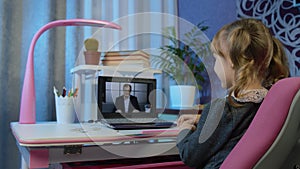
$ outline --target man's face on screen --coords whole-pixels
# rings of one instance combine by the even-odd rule
[[[124,86],[123,91],[124,96],[126,97],[130,96],[130,87],[128,86]]]

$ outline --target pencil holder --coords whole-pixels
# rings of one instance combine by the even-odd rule
[[[67,96],[64,97],[60,96],[55,96],[56,114],[57,123],[60,124],[65,124],[74,123],[75,119],[75,112],[73,100],[73,97],[69,97]]]

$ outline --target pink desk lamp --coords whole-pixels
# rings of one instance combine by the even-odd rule
[[[118,25],[110,22],[98,20],[78,19],[70,19],[68,20],[59,20],[51,22],[47,24],[41,28],[39,30],[34,36],[31,42],[28,54],[27,62],[24,80],[21,101],[20,110],[19,123],[24,124],[34,124],[36,121],[36,112],[35,108],[36,102],[35,92],[34,77],[34,48],[38,39],[41,35],[42,33],[51,28],[61,26],[89,26],[109,28],[116,29],[120,30],[122,28]]]

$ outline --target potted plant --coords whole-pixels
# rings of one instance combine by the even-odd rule
[[[100,52],[98,52],[98,48],[99,44],[98,40],[93,38],[89,38],[85,40],[84,43],[86,50],[85,52],[84,50],[85,62],[86,64],[91,65],[97,65],[99,64],[100,56]]]
[[[166,39],[170,41],[170,44],[162,46],[160,49],[160,55],[155,55],[152,59],[152,65],[163,70],[164,72],[168,74],[173,78],[177,85],[170,86],[170,94],[172,106],[177,107],[189,107],[193,106],[195,94],[196,90],[202,90],[202,86],[201,83],[205,81],[207,77],[207,73],[204,64],[201,59],[211,53],[209,48],[210,42],[206,37],[203,32],[208,29],[208,26],[203,26],[203,21],[196,26],[184,33],[182,38],[177,36],[177,32],[175,27],[168,27],[163,30],[163,35]],[[188,96],[183,95],[190,93],[185,89],[191,90],[192,93]],[[182,99],[178,99],[181,95]],[[173,102],[172,98],[176,98]]]

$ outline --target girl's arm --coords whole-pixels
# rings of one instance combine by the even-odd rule
[[[177,145],[179,152],[180,156],[184,163],[192,167],[199,167],[199,168],[203,167],[212,156],[219,151],[222,147],[228,140],[230,136],[233,128],[229,126],[232,120],[228,119],[228,116],[225,116],[227,109],[224,105],[224,100],[217,100],[210,106],[206,106],[202,112],[200,119],[197,126],[196,130],[194,131],[187,129],[183,129],[179,134],[177,140]]]

